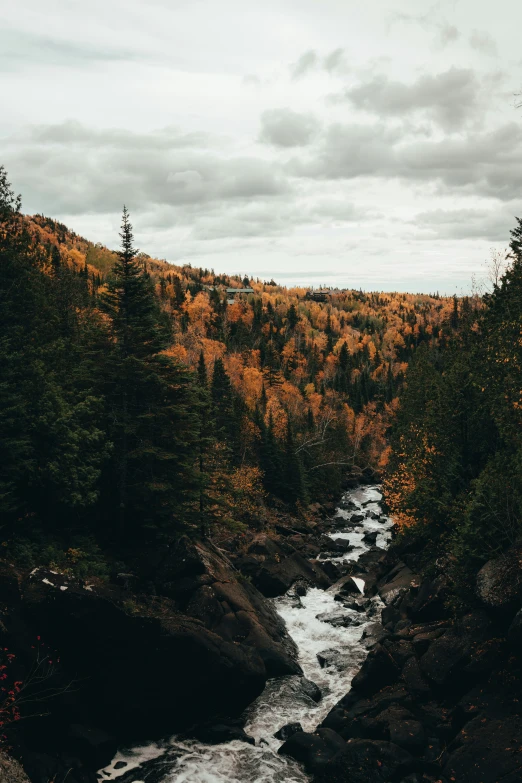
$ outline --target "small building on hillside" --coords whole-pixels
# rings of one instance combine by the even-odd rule
[[[327,289],[319,289],[315,290],[308,290],[305,296],[306,299],[316,301],[322,302],[326,302],[335,292],[331,290]]]
[[[236,300],[247,296],[255,293],[253,288],[226,288],[227,300],[227,304],[233,304]]]

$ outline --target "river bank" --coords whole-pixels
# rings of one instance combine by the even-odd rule
[[[28,722],[30,741],[13,746],[32,783],[115,781],[119,783],[347,783],[514,783],[522,778],[522,745],[520,653],[521,647],[522,551],[487,565],[477,577],[477,601],[458,615],[448,609],[448,584],[443,562],[436,565],[428,579],[419,567],[418,552],[395,541],[388,550],[393,526],[382,510],[378,487],[365,485],[346,491],[336,508],[326,509],[312,520],[281,519],[278,530],[256,532],[243,544],[226,553],[211,543],[187,544],[164,563],[157,576],[172,598],[156,597],[149,607],[139,601],[130,578],[120,591],[98,594],[88,585],[59,584],[59,575],[36,573],[22,585],[12,570],[4,568],[1,584],[3,601],[20,602],[24,611],[4,614],[3,632],[13,640],[22,638],[20,622],[35,616],[50,634],[49,614],[62,623],[61,634],[85,645],[85,659],[92,657],[92,636],[98,640],[94,699],[89,702],[81,685],[70,692],[65,670],[52,672],[52,686],[64,685],[65,691],[49,703],[52,720]],[[94,624],[88,626],[77,605],[78,593]],[[206,651],[204,660],[194,655],[194,639]],[[116,650],[110,663],[103,649]],[[274,597],[264,599],[256,584]],[[99,711],[105,704],[112,705],[106,716]],[[69,648],[69,655],[78,662],[78,652]],[[151,661],[159,648],[166,654]],[[151,626],[160,632],[153,641]]]
[[[245,733],[242,739],[212,743],[209,735],[195,739],[179,735],[167,741],[120,751],[109,766],[100,772],[102,779],[125,783],[173,781],[197,783],[278,783],[284,781],[302,783],[309,778],[301,766],[278,752],[289,733],[301,730],[313,731],[327,715],[347,688],[365,658],[382,605],[380,599],[364,595],[365,566],[361,556],[369,562],[381,558],[391,535],[392,522],[383,514],[380,504],[381,495],[376,487],[368,486],[348,491],[341,500],[335,514],[320,525],[321,550],[318,561],[324,566],[331,565],[332,573],[345,575],[330,586],[312,586],[301,577],[289,591],[271,600],[274,609],[283,620],[298,651],[297,661],[304,675],[292,675],[269,680],[263,692],[245,712],[241,726]],[[250,550],[260,550],[259,541],[251,545]],[[263,551],[271,555],[265,542]],[[353,571],[359,575],[353,579],[349,574]],[[215,726],[215,740],[220,737]]]
[[[327,544],[334,558],[348,546],[324,535],[332,526],[327,509],[314,509],[303,518],[292,517],[282,509],[255,530],[230,541],[228,552],[210,540],[195,542],[183,538],[170,548],[147,552],[135,573],[115,573],[109,581],[79,580],[66,573],[39,568],[28,573],[0,560],[1,642],[7,689],[12,689],[16,697],[4,720],[5,742],[22,762],[32,782],[95,783],[98,769],[107,765],[117,748],[134,741],[190,731],[200,736],[215,733],[215,725],[226,716],[225,738],[244,735],[235,725],[244,709],[253,702],[270,679],[301,675],[297,648],[275,608],[265,596],[281,596],[295,583],[326,589],[347,567],[317,559]]]
[[[522,641],[522,548],[518,547],[486,564],[476,576],[475,599],[458,611],[450,608],[450,585],[445,562],[434,563],[428,578],[417,568],[420,558],[412,548],[396,542],[372,571],[373,591],[385,604],[372,648],[344,697],[332,709],[315,732],[294,734],[279,751],[301,761],[315,783],[501,783],[516,783],[522,779],[522,688],[521,665]]]

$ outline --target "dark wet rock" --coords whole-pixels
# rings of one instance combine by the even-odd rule
[[[393,780],[399,780],[401,775],[409,773],[415,764],[414,760],[408,752],[390,742],[361,739],[352,739],[347,742],[344,749],[336,754],[324,764],[318,766],[314,778],[317,783],[383,783]]]
[[[390,741],[411,753],[413,755],[418,755],[423,751],[426,745],[426,735],[423,726],[419,721],[413,720],[403,720],[390,723],[389,732],[389,737]]]
[[[114,765],[114,770],[117,770],[125,768],[127,765],[128,767],[128,763],[124,761],[120,761],[115,764]]]
[[[328,623],[334,627],[342,627],[347,628],[347,627],[360,625],[364,622],[364,618],[357,615],[352,615],[342,612],[331,611],[320,614],[316,616],[316,619],[322,622]]]
[[[413,622],[429,622],[439,620],[446,616],[445,603],[449,593],[446,579],[444,575],[440,575],[436,579],[424,581],[420,586],[414,601],[409,606],[408,613]]]
[[[365,612],[369,603],[368,599],[361,595],[354,597],[344,596],[337,594],[334,600],[342,602],[345,607],[361,613]]]
[[[350,659],[349,653],[332,648],[323,651],[317,654],[317,658],[321,668],[333,667],[339,670],[343,670],[349,665]]]
[[[338,508],[345,510],[355,510],[359,507],[358,506],[354,501],[348,498],[343,498],[338,504]]]
[[[171,591],[177,597],[134,595],[110,585],[94,586],[70,579],[64,591],[58,584],[59,575],[53,575],[55,582],[36,571],[25,585],[19,611],[30,638],[37,634],[60,653],[65,684],[75,681],[74,698],[65,692],[53,701],[49,717],[43,717],[38,731],[50,749],[65,736],[70,747],[84,759],[92,759],[103,745],[88,728],[80,735],[78,726],[91,726],[114,737],[140,738],[183,729],[217,713],[239,714],[261,692],[268,677],[302,673],[296,661],[296,649],[276,611],[247,580],[240,580],[232,565],[211,545],[180,541],[180,552],[169,552],[169,563],[158,569],[158,588]],[[30,724],[23,724],[24,732],[32,731]],[[180,569],[174,580],[173,563]],[[148,676],[137,676],[137,668]]]
[[[331,587],[331,591],[342,597],[347,596],[359,596],[363,595],[359,585],[355,580],[356,579],[362,580],[364,588],[365,582],[365,575],[351,574],[344,577]]]
[[[119,605],[117,596],[105,590],[101,593],[71,586],[63,593],[40,583],[27,589],[25,595],[25,611],[30,625],[34,623],[42,637],[56,648],[77,682],[74,706],[68,700],[56,700],[54,711],[57,718],[63,708],[72,725],[85,721],[116,735],[145,736],[154,732],[182,729],[203,715],[222,710],[239,711],[261,692],[267,677],[266,667],[259,652],[252,647],[227,641],[204,627],[200,621],[181,614],[167,597],[151,603],[145,601]],[[136,677],[136,661],[143,671],[159,674],[151,677]],[[175,712],[170,708],[173,702],[177,704]]]
[[[519,783],[522,777],[522,746],[520,742],[522,735],[522,721],[519,715],[505,716],[500,719],[491,716],[487,719],[481,715],[468,722],[464,728],[449,747],[443,772],[448,780],[464,781],[468,783]]]
[[[427,651],[420,660],[420,667],[423,675],[433,682],[440,686],[449,686],[461,675],[466,664],[471,661],[479,646],[485,639],[491,628],[491,621],[483,614],[477,612],[468,615],[461,619],[454,627],[432,642]]]
[[[372,694],[386,686],[394,683],[398,678],[400,670],[391,654],[379,643],[370,651],[360,670],[355,676],[352,681],[352,689],[360,694],[368,695]]]
[[[487,562],[478,572],[476,582],[476,592],[483,605],[489,609],[505,612],[510,612],[519,608],[522,602],[522,546],[517,546],[498,557]]]
[[[347,539],[339,538],[331,538],[328,552],[329,551],[339,553],[347,553],[353,551],[354,547]]]
[[[408,660],[414,656],[413,646],[410,640],[390,636],[389,638],[383,639],[382,644],[383,648],[390,654],[399,669],[401,669]]]
[[[337,564],[327,560],[325,562],[321,561],[321,568],[333,582],[337,581],[342,577],[343,573],[342,568]]]
[[[418,583],[418,578],[407,565],[400,561],[378,584],[378,591],[380,596],[384,603],[388,605],[395,601],[400,596],[409,591],[412,585]]]
[[[300,683],[302,691],[310,698],[317,703],[321,701],[322,697],[322,693],[320,688],[313,682],[303,677],[302,676]]]
[[[296,584],[294,588],[295,594],[300,597],[305,597],[308,591],[308,585],[305,583],[301,582],[297,584]]]
[[[445,628],[439,628],[431,631],[423,632],[416,634],[413,638],[413,645],[415,652],[418,656],[422,656],[427,650],[433,641],[443,635]]]
[[[430,697],[431,691],[429,686],[422,675],[418,660],[414,657],[410,657],[404,664],[401,676],[408,691],[413,698],[421,700]]]
[[[361,639],[368,649],[374,646],[384,638],[387,634],[387,633],[380,622],[373,622],[364,629]]]
[[[107,766],[114,756],[117,750],[117,743],[114,737],[99,729],[85,726],[81,724],[74,724],[69,727],[68,736],[69,740],[68,745],[73,754],[83,759],[92,769],[98,769]]]
[[[383,625],[386,629],[390,631],[394,631],[395,627],[401,619],[401,614],[399,610],[393,606],[385,606],[382,611],[381,616],[381,620]]]
[[[274,735],[275,738],[284,741],[288,740],[292,736],[297,733],[303,733],[303,729],[300,723],[296,722],[287,724],[280,728]]]
[[[378,531],[367,531],[363,536],[363,540],[366,544],[371,545],[375,545],[378,535]]]
[[[248,573],[256,587],[267,597],[274,597],[284,594],[297,580],[303,580],[312,585],[327,588],[332,582],[318,563],[313,563],[304,558],[300,553],[294,551],[288,555],[276,551],[267,555],[259,556],[257,566]]]
[[[320,728],[314,734],[302,732],[293,734],[278,751],[282,755],[288,755],[304,765],[306,770],[310,772],[316,772],[336,755],[346,747],[346,742],[333,731],[327,728]]]

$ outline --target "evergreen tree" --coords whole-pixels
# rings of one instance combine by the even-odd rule
[[[294,303],[292,303],[288,309],[287,314],[287,319],[288,325],[291,330],[294,330],[296,326],[299,321],[299,317]]]
[[[308,502],[308,495],[305,481],[304,470],[299,455],[296,450],[290,418],[288,416],[284,453],[284,464],[283,495],[284,499],[294,504],[300,503],[305,504]]]
[[[161,528],[170,532],[183,526],[187,519],[191,499],[199,486],[193,463],[197,436],[197,399],[190,374],[178,364],[160,352],[166,346],[167,334],[150,278],[137,258],[128,212],[124,207],[121,234],[121,248],[109,279],[108,290],[102,301],[102,306],[110,318],[113,347],[109,361],[106,394],[108,402],[108,426],[114,449],[112,468],[114,479],[109,481],[105,490],[119,509],[119,534],[139,532],[145,528]],[[117,497],[113,492],[112,487],[117,487]]]

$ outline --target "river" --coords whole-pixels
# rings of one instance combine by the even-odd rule
[[[269,680],[263,692],[247,710],[246,733],[255,739],[255,746],[238,741],[215,745],[177,738],[120,751],[109,766],[100,772],[101,780],[122,783],[303,783],[310,779],[297,763],[276,753],[282,743],[273,736],[283,725],[299,722],[306,731],[314,730],[334,705],[349,689],[351,680],[368,652],[362,638],[365,628],[379,617],[381,605],[378,598],[370,599],[363,612],[355,611],[334,600],[334,591],[311,588],[300,598],[291,590],[285,595],[272,600],[299,650],[299,662],[307,679],[312,681],[321,689],[322,699],[316,704],[303,689],[301,676],[290,676]],[[339,557],[327,557],[334,561],[357,560],[368,547],[362,537],[367,532],[377,532],[376,545],[386,549],[391,535],[392,521],[383,515],[380,503],[382,499],[378,486],[365,486],[347,492],[342,497],[336,515],[347,522],[330,534],[332,538],[346,539],[353,547],[352,551]],[[349,522],[354,514],[365,516],[355,529]]]

